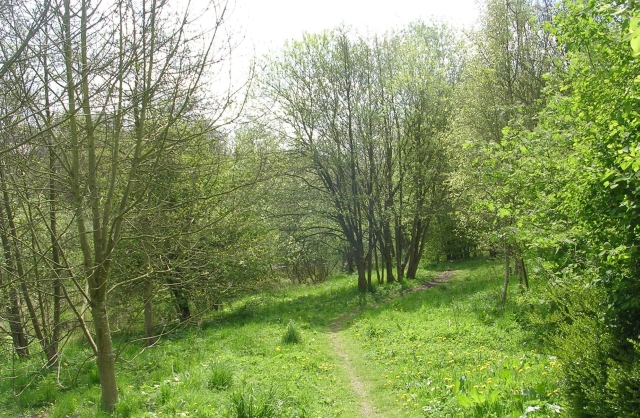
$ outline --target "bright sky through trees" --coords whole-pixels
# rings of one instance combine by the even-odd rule
[[[325,29],[334,28],[343,23],[351,26],[362,34],[383,32],[389,29],[396,28],[418,19],[429,20],[433,18],[447,22],[458,28],[469,28],[475,23],[478,13],[478,8],[475,0],[322,0],[236,0],[232,15],[233,29],[244,35],[244,40],[235,57],[255,54],[259,56],[281,48],[287,39],[300,39],[303,32],[319,32]]]

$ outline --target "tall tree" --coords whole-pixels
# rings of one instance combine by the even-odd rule
[[[534,155],[518,137],[517,132],[535,127],[538,113],[542,107],[546,73],[551,70],[555,48],[553,37],[542,28],[550,18],[550,3],[525,0],[488,0],[485,6],[481,27],[474,37],[474,46],[459,93],[459,112],[450,134],[460,142],[461,160],[458,185],[466,185],[463,196],[472,196],[477,214],[487,227],[486,239],[493,242],[494,247],[502,247],[505,258],[505,293],[511,276],[510,258],[515,257],[517,265],[522,265],[523,219],[531,208],[526,168]]]
[[[271,62],[271,71],[264,84],[266,94],[279,102],[276,112],[291,148],[305,158],[320,183],[320,191],[333,208],[330,217],[340,229],[348,248],[347,253],[358,273],[358,288],[364,290],[371,286],[372,268],[379,252],[389,282],[394,280],[393,263],[397,265],[397,278],[402,279],[409,264],[408,277],[414,277],[423,251],[430,218],[446,194],[444,184],[444,148],[440,136],[447,125],[451,108],[447,105],[456,78],[458,61],[455,57],[453,45],[444,29],[418,23],[403,32],[372,40],[355,36],[344,28],[318,35],[308,35],[300,42],[291,42],[281,58]]]
[[[4,4],[8,11],[21,10],[20,14],[9,15],[2,30],[8,32],[1,47],[6,60],[0,68],[1,81],[6,88],[6,76],[17,86],[13,91],[27,94],[2,116],[3,129],[8,127],[21,134],[3,143],[0,176],[2,192],[2,231],[4,254],[15,272],[10,283],[20,287],[11,311],[19,316],[21,300],[26,304],[31,325],[45,352],[52,351],[50,363],[56,362],[58,333],[54,323],[51,339],[43,330],[45,309],[38,309],[42,287],[36,285],[42,263],[53,271],[53,323],[59,320],[62,294],[76,315],[97,359],[104,410],[112,410],[118,398],[108,305],[114,255],[123,238],[132,231],[126,226],[142,203],[165,154],[178,146],[214,129],[233,98],[234,90],[230,89],[214,98],[210,86],[218,80],[216,71],[233,46],[228,38],[223,39],[222,30],[228,12],[225,2],[210,2],[200,10],[153,0],[103,2],[98,4],[85,0],[63,0],[59,2]],[[22,236],[14,219],[17,207],[33,227]],[[204,131],[193,132],[183,128],[194,117],[207,121]],[[77,306],[79,298],[91,311],[93,331],[85,325],[83,309]],[[19,183],[13,175],[20,170],[34,183]],[[211,17],[214,25],[205,30],[196,29],[206,17]],[[27,157],[33,158],[30,164],[16,165]],[[57,227],[59,218],[66,220],[61,232]],[[34,260],[28,270],[24,260]],[[19,158],[7,159],[11,152]],[[17,341],[16,349],[25,345]]]

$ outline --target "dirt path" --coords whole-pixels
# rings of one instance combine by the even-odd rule
[[[351,361],[350,357],[345,348],[339,332],[346,321],[363,312],[363,309],[358,309],[341,316],[330,324],[330,338],[333,350],[343,359],[345,369],[349,378],[352,390],[356,393],[360,400],[360,415],[364,417],[380,417],[377,410],[370,402],[365,386],[356,373]],[[428,283],[406,290],[399,295],[404,296],[408,294],[425,290],[436,286],[450,279],[456,271],[447,271]],[[379,302],[368,307],[373,308],[398,298],[394,297]]]

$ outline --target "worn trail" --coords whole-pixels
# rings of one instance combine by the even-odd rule
[[[333,350],[342,358],[345,370],[349,377],[352,390],[356,393],[360,400],[359,410],[362,417],[380,417],[379,413],[370,401],[365,385],[359,377],[345,348],[342,338],[339,333],[345,322],[361,313],[364,309],[358,309],[341,316],[335,320],[330,325],[330,335],[329,335]],[[408,294],[425,290],[436,286],[448,280],[454,275],[455,271],[447,271],[442,274],[428,283],[412,288],[400,293],[400,297]],[[372,308],[391,301],[398,297],[393,297],[377,303],[368,308]]]

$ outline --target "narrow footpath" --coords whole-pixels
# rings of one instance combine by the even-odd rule
[[[345,322],[363,312],[363,309],[358,309],[341,316],[330,324],[330,338],[333,350],[343,359],[345,371],[349,377],[352,390],[356,393],[360,400],[360,415],[367,418],[372,417],[380,417],[376,408],[370,401],[365,385],[357,374],[355,369],[352,364],[350,357],[345,348],[341,337],[340,332]],[[411,293],[422,291],[436,286],[450,279],[455,273],[455,271],[447,271],[429,282],[422,285],[411,288],[402,292],[399,296],[387,299],[367,307],[369,309],[379,306]]]

